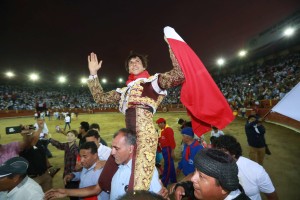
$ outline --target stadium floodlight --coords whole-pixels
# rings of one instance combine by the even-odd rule
[[[123,78],[119,78],[118,81],[119,83],[123,83],[124,79],[123,81]]]
[[[248,51],[242,50],[239,52],[239,56],[242,57],[246,56],[247,52]]]
[[[15,74],[13,72],[9,71],[4,74],[9,78],[11,78],[15,76]]]
[[[217,63],[219,66],[223,66],[225,64],[225,60],[223,58],[219,58],[218,60],[217,58]]]
[[[104,78],[100,81],[105,84],[106,82],[107,84],[107,80],[108,79]]]
[[[29,76],[30,80],[35,81],[36,81],[40,78],[39,77],[37,74],[33,73],[32,72]]]
[[[296,29],[290,27],[284,30],[284,36],[290,37],[291,36],[294,34],[295,30]]]
[[[66,77],[65,76],[62,76],[58,77],[59,84],[60,83],[65,83],[66,81]]]
[[[81,83],[83,84],[87,83],[87,78],[81,78]]]

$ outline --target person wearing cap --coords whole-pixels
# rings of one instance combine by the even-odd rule
[[[174,159],[174,150],[176,146],[175,140],[174,137],[174,133],[173,129],[169,127],[166,123],[166,120],[163,118],[159,118],[156,122],[158,126],[161,130],[159,138],[159,144],[162,150],[162,152],[164,160],[164,168],[162,176],[162,181],[165,187],[166,186],[170,183],[168,182],[175,183],[177,182],[176,175],[173,157]]]
[[[191,177],[190,181],[182,182],[176,184],[175,189],[175,196],[176,200],[182,199],[184,197],[191,197],[192,199],[211,200],[251,200],[244,192],[243,188],[240,186],[238,176],[238,168],[235,161],[231,156],[220,150],[216,149],[203,149],[197,153],[194,160],[195,172]]]
[[[265,140],[265,128],[258,119],[256,115],[250,115],[245,125],[245,130],[249,147],[249,158],[254,161],[261,165],[263,165],[263,161],[265,156],[266,145]]]
[[[230,135],[226,135],[218,137],[215,148],[222,150],[225,152],[230,154],[236,161],[239,170],[238,175],[240,183],[243,187],[247,196],[252,200],[262,200],[260,193],[264,194],[268,200],[277,200],[278,197],[272,182],[268,174],[262,166],[255,162],[249,159],[242,156],[242,149],[240,143],[236,139],[236,138]]]
[[[197,152],[203,149],[204,148],[198,141],[194,139],[194,133],[192,128],[190,127],[186,127],[181,130],[182,138],[183,144],[184,142],[184,147],[182,153],[182,157],[178,164],[177,170],[177,175],[179,175],[181,171],[182,171],[185,176],[195,171],[194,164],[194,158]]]
[[[125,62],[125,67],[129,74],[128,80],[126,82],[126,87],[116,89],[105,93],[99,82],[97,74],[98,70],[102,67],[102,60],[98,61],[97,54],[91,53],[88,57],[88,65],[90,73],[88,85],[96,103],[102,104],[113,103],[111,104],[119,103],[119,109],[125,116],[126,127],[131,130],[136,134],[138,139],[137,146],[135,149],[137,155],[132,159],[137,160],[135,163],[143,163],[139,165],[134,165],[131,182],[129,185],[129,190],[146,190],[150,188],[149,181],[143,181],[146,180],[150,180],[155,167],[155,159],[151,159],[155,156],[157,145],[157,136],[153,122],[153,115],[167,93],[166,89],[182,84],[184,81],[184,75],[171,49],[169,49],[173,67],[173,69],[165,73],[150,76],[147,70],[147,56],[142,55],[137,53],[131,52]],[[115,164],[112,158],[107,161],[101,176],[112,176],[118,168]],[[109,189],[105,183],[101,183],[102,187],[107,187],[103,189]],[[145,154],[150,155],[145,159]]]
[[[44,196],[42,189],[35,181],[27,176],[27,169],[29,165],[27,160],[21,157],[15,157],[8,160],[0,166],[0,191],[5,191],[0,198],[2,200],[33,200],[31,199],[38,200],[42,200]]]
[[[192,128],[192,123],[191,121],[187,121],[181,118],[180,117],[177,123],[180,125],[179,130],[180,132],[183,128],[190,127]],[[203,135],[200,137],[199,137],[196,135],[194,135],[194,139],[198,140],[199,143],[205,148],[207,147],[207,143],[205,141],[204,135]],[[182,152],[183,150],[184,144],[185,143],[181,142],[182,147],[181,150]]]

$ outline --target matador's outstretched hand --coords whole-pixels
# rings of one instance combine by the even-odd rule
[[[88,57],[88,66],[90,71],[90,75],[96,75],[98,70],[101,68],[102,64],[102,60],[101,59],[98,63],[97,55],[96,54],[92,52]]]

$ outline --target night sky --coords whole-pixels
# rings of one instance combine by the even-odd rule
[[[142,0],[138,1],[122,0],[117,1],[111,0],[102,1],[98,0],[47,0],[43,1],[29,0],[1,0],[0,5],[0,63],[1,71],[12,70],[20,77],[34,70],[40,73],[41,79],[47,79],[60,74],[68,75],[69,80],[76,81],[83,75],[88,75],[87,56],[92,51],[98,54],[103,60],[102,70],[97,74],[113,82],[120,76],[127,77],[127,73],[124,68],[124,61],[130,50],[132,50],[149,55],[149,73],[164,72],[171,69],[171,62],[169,58],[167,46],[163,38],[163,28],[168,25],[174,28],[193,49],[202,60],[206,66],[213,66],[218,56],[233,57],[245,44],[248,39],[283,19],[296,11],[300,8],[300,1],[284,0],[279,1],[263,0],[232,0],[228,1],[214,0],[207,1],[195,0],[191,1],[163,0]]]

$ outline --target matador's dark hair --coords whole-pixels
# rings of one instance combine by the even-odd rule
[[[129,67],[128,62],[129,64],[130,59],[138,57],[140,60],[141,58],[142,63],[144,68],[146,69],[148,65],[148,55],[143,55],[133,51],[130,51],[129,55],[125,61],[125,68],[128,73],[129,71]]]

